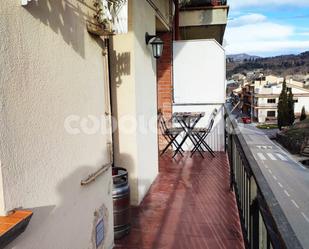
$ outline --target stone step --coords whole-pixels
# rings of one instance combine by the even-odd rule
[[[308,141],[306,146],[304,148],[301,153],[302,156],[306,156],[309,157],[309,141]]]
[[[302,152],[300,153],[305,156],[309,156],[309,148],[305,147],[307,148],[304,148]]]
[[[309,147],[305,147],[303,150],[303,153],[309,153]]]
[[[309,157],[309,140],[308,138],[306,146],[304,147],[301,153],[302,157],[303,156]]]

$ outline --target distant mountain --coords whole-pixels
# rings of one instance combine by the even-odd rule
[[[247,60],[254,60],[260,58],[261,58],[261,57],[253,55],[245,54],[247,53],[243,53],[241,54],[237,54],[227,55],[227,60],[231,62],[241,62]]]
[[[290,75],[301,74],[305,75],[309,73],[309,51],[294,55],[284,55],[272,57],[259,58],[243,60],[241,61],[231,60],[227,58],[227,77],[237,73],[241,73],[245,74],[251,71],[260,70],[266,74],[272,74],[280,76],[285,76]]]

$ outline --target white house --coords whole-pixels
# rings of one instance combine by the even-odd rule
[[[262,122],[274,120],[277,118],[277,107],[279,99],[279,96],[282,90],[282,83],[276,84],[278,83],[267,83],[267,81],[263,81],[261,85],[259,81],[256,81],[254,88],[254,117],[259,121],[257,122]],[[305,84],[291,80],[287,84],[287,88],[292,90],[294,96],[295,104],[294,109],[295,107],[295,115],[298,116],[300,115],[303,105],[308,112],[309,108],[309,89],[304,88],[303,85]]]

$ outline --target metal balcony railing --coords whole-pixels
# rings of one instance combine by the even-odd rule
[[[180,2],[183,7],[197,7],[214,6],[222,6],[227,5],[227,0],[182,0]]]
[[[237,123],[232,117],[227,107],[225,107],[226,111],[225,119],[226,125],[226,149],[228,154],[230,165],[230,186],[235,192],[237,199],[239,213],[242,225],[243,233],[247,248],[256,249],[264,248],[265,249],[298,249],[303,248],[301,245],[276,199],[262,172],[238,127]]]

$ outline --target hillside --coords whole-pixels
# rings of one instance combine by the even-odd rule
[[[249,71],[253,71],[259,69],[261,69],[264,73],[269,74],[279,75],[283,76],[295,74],[305,74],[309,73],[309,51],[296,55],[285,55],[273,57],[261,58],[245,59],[242,61],[231,61],[227,58],[227,78],[236,73],[245,73]]]
[[[226,56],[228,61],[231,62],[243,62],[245,60],[254,60],[262,57],[247,54],[243,53],[241,54],[236,54],[228,55]]]

